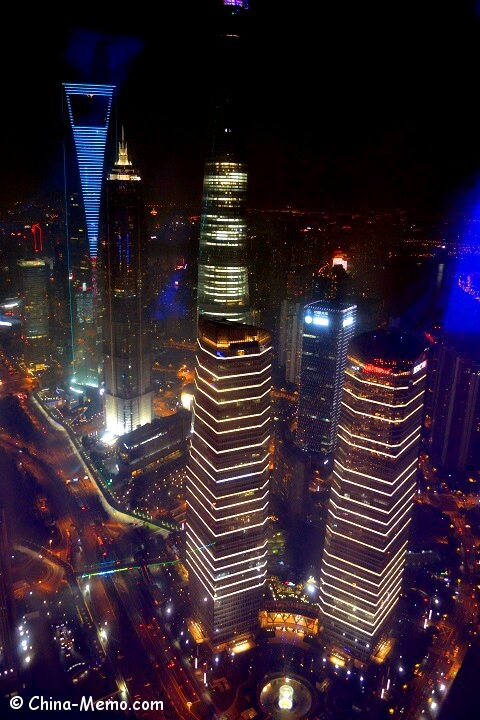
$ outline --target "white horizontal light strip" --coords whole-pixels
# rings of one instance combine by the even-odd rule
[[[339,424],[338,429],[346,433],[350,436],[369,443],[378,444],[387,447],[400,447],[405,444],[412,435],[418,431],[417,427],[407,436],[399,443],[392,443],[375,440],[350,432],[347,428]],[[347,440],[344,441],[348,442]]]
[[[202,583],[212,599],[212,600],[216,600],[216,592],[215,588],[218,582],[221,582],[222,578],[217,578],[213,575],[209,574],[208,568],[197,563],[195,550],[191,550],[190,552],[187,551],[190,561],[195,567],[198,573],[202,578]],[[260,563],[251,568],[245,569],[235,574],[245,574],[249,576],[239,582],[248,582],[253,579],[255,581],[258,577],[258,567],[262,568],[266,566],[265,553],[257,559],[261,562]],[[228,579],[228,575],[226,575],[224,579]],[[262,574],[265,576],[265,570]],[[237,585],[241,583],[233,583]],[[223,587],[227,587],[225,584]],[[211,591],[207,588],[211,588]]]
[[[381,625],[384,619],[389,613],[398,600],[398,595],[400,588],[400,580],[399,583],[399,588],[393,593],[390,601],[386,606],[383,613],[376,620],[370,621],[366,618],[353,615],[356,620],[362,622],[371,628],[371,631],[367,628],[361,629],[359,626],[352,622],[352,615],[347,609],[343,610],[337,605],[325,601],[325,605],[347,616],[349,627],[353,627],[362,634],[371,633],[370,637],[374,635],[377,630]],[[343,618],[338,615],[330,614],[324,609],[322,613],[340,622],[346,622]],[[343,604],[350,605],[346,600],[342,599]]]
[[[397,559],[406,548],[408,544],[408,539],[403,544],[397,551],[397,552],[384,567],[380,573],[365,567],[365,566],[354,563],[342,557],[340,557],[332,553],[325,547],[324,554],[325,554],[341,563],[350,565],[359,570],[362,570],[378,577],[379,578],[378,585],[381,585],[389,574],[389,569],[391,565],[397,562]]]
[[[353,474],[390,486],[397,484],[401,477],[411,469],[414,465],[416,466],[418,462],[418,458],[415,458],[397,477],[390,480],[384,480],[380,478],[343,466],[336,458],[334,463],[339,466],[346,474]],[[337,476],[341,480],[352,483],[356,483],[354,479],[350,480],[346,477],[340,475],[334,471]],[[393,493],[382,493],[390,496]],[[366,487],[359,484],[358,487]],[[379,490],[375,490],[375,492],[383,492]]]
[[[258,557],[263,557],[263,552],[268,543],[265,539],[260,545],[256,545],[251,548],[242,548],[236,552],[225,555],[214,555],[209,546],[202,542],[193,529],[191,525],[187,525],[187,542],[189,538],[189,534],[192,535],[196,543],[193,544],[192,551],[197,553],[200,549],[205,550],[207,554],[202,553],[201,557],[211,566],[215,573],[217,569],[208,558],[207,555],[212,559],[213,563],[222,562],[230,558],[235,558],[241,555],[245,555],[249,553],[261,553]],[[239,562],[250,562],[255,558],[248,557]],[[238,563],[233,563],[233,565],[240,564]],[[205,523],[203,523],[203,527],[205,527]]]
[[[331,502],[339,509],[343,509],[347,512],[353,512],[346,506],[352,503],[362,506],[366,511],[369,507],[375,512],[379,512],[385,515],[392,515],[393,512],[398,504],[404,502],[406,497],[410,492],[414,493],[415,489],[415,484],[408,488],[401,497],[397,500],[395,504],[387,509],[384,509],[371,504],[367,505],[360,500],[356,500],[352,498],[346,498],[344,495],[340,495],[333,485],[331,489],[332,494],[335,494],[339,501],[337,505],[332,498]]]
[[[258,492],[263,490],[267,487],[269,483],[268,479],[260,485],[257,485],[253,487],[249,487],[232,493],[222,493],[217,495],[213,491],[193,470],[191,466],[187,466],[187,472],[190,472],[215,501],[220,501],[226,498],[241,496],[244,496],[248,493]],[[253,473],[246,476],[240,476],[241,478],[250,477],[256,475],[261,475],[263,472]],[[201,465],[203,471],[207,473],[212,480],[214,479]],[[240,503],[234,503],[235,505]],[[197,460],[197,465],[199,464]]]
[[[214,522],[219,523],[236,518],[240,518],[244,515],[252,515],[256,513],[260,512],[266,509],[268,505],[268,502],[262,506],[248,509],[248,510],[231,515],[219,517],[211,513],[205,505],[199,498],[194,491],[192,485],[189,489],[191,494],[195,497],[201,508],[210,515]],[[252,504],[260,500],[260,498],[252,498],[249,504]],[[220,511],[224,508],[216,508]]]
[[[210,369],[201,364],[200,360],[197,357],[197,365],[203,369],[208,375],[213,377],[218,380],[229,380],[233,378],[246,377],[256,375],[256,376],[261,375],[265,372],[271,369],[272,365],[270,363],[266,365],[261,369],[257,371],[248,372],[232,374],[228,373],[228,374],[219,375],[214,372]],[[243,358],[250,356],[245,356],[239,356]],[[218,360],[221,358],[217,358],[217,362]]]
[[[360,584],[352,585],[351,578],[353,577],[361,581],[363,579],[356,575],[349,575],[348,579],[343,579],[336,576],[322,568],[322,574],[331,578],[336,582],[331,582],[325,581],[325,587],[335,589],[340,593],[345,593],[349,596],[357,600],[356,605],[360,605],[365,602],[372,606],[377,608],[374,614],[376,614],[382,609],[377,606],[390,594],[393,585],[398,583],[399,573],[401,576],[404,562],[404,556],[399,558],[396,564],[389,573],[386,581],[381,588],[379,587],[376,592],[369,591]],[[375,602],[369,601],[362,597],[362,593],[368,593],[376,598]],[[331,594],[326,589],[324,594]]]
[[[359,517],[374,524],[384,526],[384,530],[376,530],[372,528],[353,521],[344,516],[338,515],[334,511],[339,509],[332,500],[329,505],[329,509],[328,511],[339,524],[344,523],[354,526],[366,532],[381,536],[383,538],[387,538],[391,533],[393,529],[408,512],[410,512],[410,505],[407,506],[401,515],[392,522],[395,519],[391,517],[387,523],[381,521],[359,513],[358,512],[352,513],[355,517]],[[340,508],[341,511],[348,512],[345,508]],[[414,493],[414,487],[411,492]]]
[[[353,542],[364,547],[366,547],[376,552],[381,553],[386,553],[391,545],[396,541],[398,537],[398,533],[394,535],[388,544],[383,549],[369,544],[362,540],[357,540],[357,539],[339,532],[334,529],[335,528],[330,528],[331,534],[342,538],[350,542]],[[405,529],[410,524],[411,518],[408,518],[404,526]]]
[[[240,420],[244,420],[249,418],[260,417],[267,412],[270,412],[270,406],[266,405],[262,410],[257,413],[243,414],[238,416],[236,415],[232,417],[228,418],[218,418],[213,415],[208,411],[199,403],[198,398],[195,404],[195,408],[200,410],[205,413],[215,421],[218,423],[238,422]]]
[[[420,428],[416,428],[417,435],[411,440],[409,444],[400,449],[396,454],[388,453],[381,451],[377,449],[362,445],[357,444],[350,441],[344,436],[343,437],[340,433],[339,436],[344,442],[350,446],[375,455],[381,455],[388,458],[397,459],[401,457],[402,455],[409,447],[420,439]],[[369,441],[365,439],[365,443]]]
[[[334,580],[329,582],[325,581],[328,586],[332,586],[354,585],[344,591],[356,597],[361,597],[360,593],[366,593],[380,600],[385,591],[385,587],[389,585],[389,578],[396,575],[403,566],[405,558],[405,546],[404,544],[402,554],[396,553],[397,562],[395,564],[382,580],[381,584],[371,581],[353,572],[338,565],[333,564],[324,559],[322,560],[321,576],[326,575]],[[347,575],[347,577],[339,577],[331,572],[330,573],[325,569],[325,565],[343,576]],[[365,588],[365,583],[367,583],[375,588],[375,591]],[[351,581],[356,580],[355,584]]]
[[[228,588],[233,587],[247,583],[253,578],[251,577],[245,577],[232,583],[217,585],[216,590],[216,597],[220,599],[224,595],[221,594],[223,590]],[[249,575],[251,571],[252,576],[256,579],[259,577],[258,573],[262,571],[262,568],[265,568],[267,564],[265,560],[262,564],[261,562],[257,567],[249,569]],[[246,571],[242,571],[235,574],[247,574]],[[246,587],[245,590],[247,590],[250,588]],[[229,579],[227,577],[223,579]]]
[[[262,394],[226,400],[220,400],[218,401],[214,398],[207,392],[200,387],[196,382],[196,389],[208,398],[212,402],[219,406],[228,404],[237,403],[240,401],[247,403],[255,400],[259,400],[263,398],[271,392],[270,388]],[[243,388],[237,388],[237,390],[241,390]]]
[[[236,392],[253,389],[261,388],[267,383],[271,382],[270,376],[266,377],[261,383],[248,385],[241,385],[233,387],[218,388],[213,384],[208,381],[199,374],[197,372],[197,379],[202,382],[206,385],[213,391],[217,393],[229,393]],[[250,397],[242,397],[241,400],[248,400]]]
[[[212,469],[216,473],[223,473],[240,468],[245,468],[267,463],[262,469],[254,472],[249,472],[246,474],[229,477],[224,479],[220,479],[210,474],[206,468],[195,458],[193,458],[204,472],[217,484],[241,480],[252,476],[261,475],[268,470],[269,453],[266,453],[263,457],[248,463],[243,463],[220,468],[215,467],[193,444],[190,447],[191,452],[196,452]]]
[[[372,418],[377,421],[384,422],[392,424],[399,424],[403,423],[413,415],[423,409],[423,403],[420,404],[415,408],[408,414],[399,419],[384,418],[378,415],[370,414],[363,411],[353,409],[349,404],[342,400],[341,404],[345,407],[351,412],[357,415],[360,415],[365,418],[366,417]],[[401,407],[399,406],[393,406],[396,407]]]
[[[211,528],[209,526],[209,533],[216,538],[234,534],[235,533],[242,533],[244,537],[246,531],[252,530],[258,527],[263,527],[268,519],[267,517],[261,522],[250,525],[245,525],[239,526],[231,530],[220,532],[216,532]],[[205,525],[205,521],[199,514],[192,505],[189,505],[190,510],[192,510],[199,519],[201,524]]]
[[[229,597],[237,595],[240,593],[244,593],[245,594],[250,593],[253,589],[264,587],[265,583],[265,575],[263,575],[261,582],[254,585],[249,586],[251,587],[241,589],[227,594],[223,594],[219,597],[215,596],[214,600],[222,600]]]
[[[269,436],[259,443],[255,443],[247,445],[241,445],[231,448],[227,448],[222,450],[218,450],[211,445],[194,427],[192,433],[194,435],[200,438],[201,441],[211,449],[211,451],[217,455],[228,453],[234,453],[251,449],[256,448],[260,448],[270,441],[270,437]]]
[[[270,422],[270,418],[266,418],[262,423],[255,425],[243,426],[235,428],[224,430],[217,430],[211,425],[203,418],[197,412],[196,417],[199,421],[208,427],[214,434],[219,435],[235,433],[251,430],[259,430]],[[204,410],[200,406],[200,410]],[[198,409],[198,406],[195,408]]]
[[[268,490],[257,497],[253,497],[254,492],[255,493],[261,492],[261,489],[265,487],[265,484],[260,488],[251,489],[252,497],[246,500],[236,502],[225,505],[218,506],[216,504],[221,502],[226,496],[215,496],[191,469],[192,473],[201,485],[204,488],[209,490],[213,500],[209,499],[195,483],[195,488],[203,497],[208,504],[220,511],[232,507],[237,507],[242,505],[251,504],[252,502],[256,502],[265,498],[268,494]],[[187,487],[190,491],[193,486],[190,482]],[[246,495],[246,491],[236,494]]]
[[[271,351],[271,347],[272,346],[268,345],[263,349],[256,353],[250,352],[245,355],[233,355],[219,356],[211,352],[198,340],[198,343],[202,352],[204,352],[214,358],[217,362],[221,359],[222,361],[227,360],[241,361],[247,358],[256,357],[263,355]],[[254,336],[250,338],[245,338],[245,341],[251,340],[256,340],[258,339]],[[235,343],[232,343],[228,346],[232,349],[235,348]]]
[[[381,405],[383,407],[387,407],[396,409],[399,408],[407,407],[424,395],[424,391],[423,390],[405,403],[390,404],[383,401],[376,400],[372,399],[374,398],[361,396],[356,394],[346,386],[343,390],[361,402],[369,404]]]
[[[390,390],[394,391],[401,390],[408,390],[410,386],[397,386],[394,384],[384,384],[362,379],[358,376],[351,372],[347,369],[345,369],[345,375],[349,376],[356,382],[360,382],[360,383],[376,387],[384,388]]]

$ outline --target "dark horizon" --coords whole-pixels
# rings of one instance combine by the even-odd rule
[[[245,99],[244,112],[248,171],[248,207],[263,209],[292,207],[317,211],[330,206],[364,209],[413,209],[433,215],[453,208],[461,196],[476,188],[480,158],[474,91],[479,18],[474,3],[448,9],[433,4],[403,3],[402,8],[328,7],[320,9],[270,0],[252,0],[245,25],[243,61],[231,69],[234,77],[240,76]],[[93,73],[94,47],[110,55],[111,73],[117,85],[117,131],[124,127],[130,155],[144,178],[147,196],[174,203],[200,206],[204,165],[211,143],[209,134],[215,82],[222,76],[229,83],[228,68],[220,68],[216,45],[223,27],[221,0],[204,3],[189,2],[158,9],[154,20],[131,11],[107,20],[85,13],[77,19],[58,18],[58,23],[21,22],[21,64],[15,64],[19,52],[16,35],[2,44],[2,63],[8,70],[4,79],[5,108],[2,117],[1,147],[3,180],[0,193],[0,208],[54,190],[62,191],[62,82],[76,82]]]

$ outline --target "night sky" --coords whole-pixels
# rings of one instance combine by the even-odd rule
[[[476,185],[480,167],[480,114],[477,108],[480,64],[480,10],[475,2],[335,2],[250,0],[242,61],[231,64],[231,77],[240,76],[245,100],[243,117],[249,174],[248,207],[271,209],[293,207],[312,211],[328,208],[367,209],[409,208],[436,213],[449,208]],[[117,123],[124,126],[131,159],[145,181],[148,198],[200,207],[204,163],[210,143],[209,124],[219,54],[216,42],[219,35],[221,0],[152,3],[136,2],[96,18],[94,3],[73,6],[69,19],[39,10],[9,9],[9,23],[3,23],[0,50],[3,101],[0,116],[0,207],[62,187],[62,82],[83,81],[91,70],[93,48],[99,40],[107,43],[118,94]]]

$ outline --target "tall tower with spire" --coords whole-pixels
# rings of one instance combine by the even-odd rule
[[[153,393],[151,383],[151,364],[150,337],[146,320],[146,241],[145,214],[141,178],[130,162],[122,128],[122,139],[119,145],[118,158],[106,180],[105,188],[106,228],[102,259],[103,281],[103,363],[105,390],[105,422],[106,430],[116,435],[124,435],[153,420]]]
[[[215,319],[225,319],[246,324],[250,319],[248,276],[246,249],[247,226],[246,218],[247,171],[238,128],[239,120],[238,113],[241,106],[238,74],[242,72],[233,70],[241,67],[241,39],[236,30],[248,5],[223,3],[228,16],[222,18],[222,32],[219,38],[219,51],[221,55],[221,66],[218,76],[219,87],[214,91],[213,140],[210,152],[205,166],[199,249],[197,304],[198,314]]]

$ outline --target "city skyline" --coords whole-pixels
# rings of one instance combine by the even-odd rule
[[[248,98],[245,114],[248,141],[249,207],[321,209],[335,204],[353,207],[417,207],[423,211],[436,211],[456,205],[460,196],[476,186],[479,153],[472,93],[475,63],[474,49],[479,30],[479,17],[475,4],[447,9],[426,5],[404,4],[401,11],[350,6],[345,12],[327,6],[315,17],[315,9],[278,2],[250,2],[246,39],[247,52],[242,67],[242,82]],[[203,168],[207,153],[212,94],[201,78],[201,68],[214,60],[212,40],[219,31],[221,0],[202,3],[188,2],[159,9],[159,21],[150,28],[134,13],[105,20],[87,12],[78,22],[61,18],[54,36],[48,24],[21,23],[24,35],[23,53],[33,72],[28,113],[16,113],[16,123],[11,122],[13,108],[21,106],[23,86],[12,68],[5,79],[10,111],[2,119],[1,142],[4,171],[10,182],[3,184],[0,206],[30,197],[43,189],[60,188],[61,141],[60,83],[78,81],[90,69],[96,44],[109,48],[113,82],[118,85],[118,118],[124,124],[149,193],[159,201],[200,206]],[[2,48],[7,63],[14,50],[8,42]]]
[[[32,55],[29,110],[0,141],[7,151],[3,170],[10,178],[0,195],[0,463],[0,597],[8,610],[0,618],[0,700],[9,709],[35,710],[35,700],[50,696],[49,710],[82,710],[85,696],[117,720],[266,720],[340,718],[449,720],[446,699],[454,696],[477,651],[480,672],[480,381],[479,377],[480,259],[478,200],[473,192],[480,160],[470,86],[472,63],[480,5],[448,11],[428,8],[314,7],[259,0],[210,0],[104,17],[82,10],[52,31],[23,25],[24,61]],[[25,97],[12,62],[6,92],[14,108]]]

